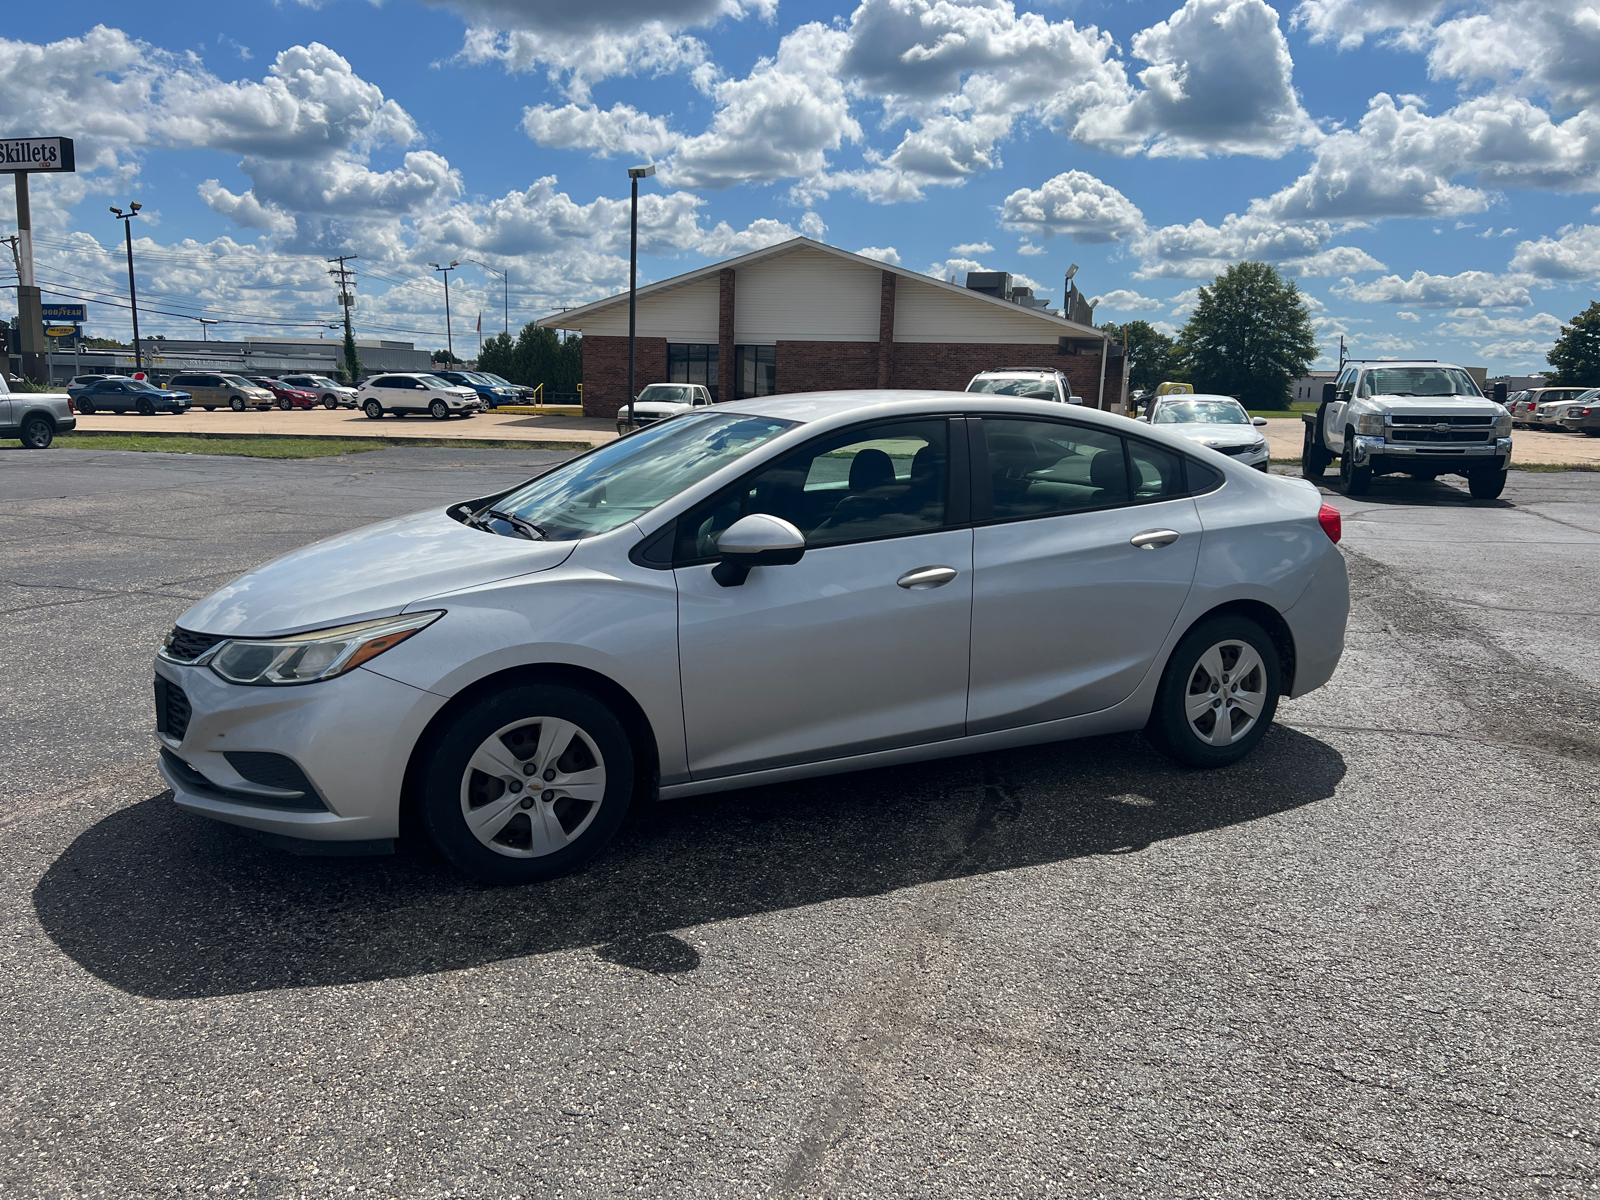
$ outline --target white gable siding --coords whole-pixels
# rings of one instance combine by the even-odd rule
[[[666,338],[669,342],[716,344],[718,340],[720,292],[720,282],[716,274],[689,284],[638,297],[636,334],[640,337]],[[584,334],[626,336],[628,331],[628,307],[625,293],[620,302],[582,319],[581,324],[559,327],[580,329]]]
[[[1043,319],[1018,306],[996,304],[907,278],[903,276],[897,280],[894,341],[908,343],[994,343],[1054,345],[1061,336],[1072,334],[1073,330],[1054,322]]]
[[[803,248],[737,269],[735,285],[735,341],[740,344],[774,344],[779,341],[878,341],[882,272],[820,251]]]

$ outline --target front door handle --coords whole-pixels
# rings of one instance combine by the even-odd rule
[[[898,586],[910,590],[925,590],[941,586],[950,582],[958,576],[958,570],[946,566],[930,566],[909,571],[897,580]]]
[[[1143,549],[1152,549],[1169,545],[1178,540],[1180,535],[1177,531],[1169,530],[1149,530],[1135,535],[1129,540],[1133,546]]]

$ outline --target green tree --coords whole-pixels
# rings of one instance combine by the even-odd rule
[[[1241,261],[1218,276],[1210,287],[1200,287],[1197,308],[1178,336],[1178,347],[1197,391],[1237,396],[1247,409],[1281,409],[1287,407],[1292,380],[1309,372],[1319,350],[1307,307],[1295,283],[1284,281],[1270,264]]]
[[[1186,381],[1188,377],[1174,339],[1162,333],[1145,320],[1134,320],[1122,325],[1107,323],[1098,327],[1112,335],[1115,346],[1123,346],[1125,334],[1127,353],[1130,363],[1129,392],[1152,391],[1161,383],[1169,380]]]
[[[514,340],[503,333],[486,339],[478,360],[480,369],[499,375],[515,383],[527,386],[545,385],[546,394],[575,392],[582,377],[582,338],[574,334],[562,339],[551,329],[530,324],[523,328]]]
[[[1555,343],[1547,355],[1547,362],[1553,371],[1546,373],[1546,384],[1553,386],[1600,387],[1600,302],[1591,302],[1585,310],[1563,325]]]

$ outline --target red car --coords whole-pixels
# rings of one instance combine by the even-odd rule
[[[297,408],[308,409],[317,407],[321,402],[317,393],[290,385],[274,377],[256,376],[247,376],[251,382],[272,392],[279,409],[288,410]]]

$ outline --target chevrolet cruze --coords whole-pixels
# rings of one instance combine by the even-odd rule
[[[383,853],[412,818],[462,872],[491,883],[539,880],[576,868],[605,846],[633,802],[1136,729],[1185,764],[1223,767],[1249,752],[1266,732],[1278,702],[1326,683],[1341,656],[1349,596],[1336,512],[1306,482],[1269,476],[1155,426],[1040,401],[979,394],[857,392],[768,397],[692,411],[597,448],[522,486],[332,537],[248,573],[187,611],[155,660],[160,767],[181,808],[252,829],[283,847],[316,853]]]

